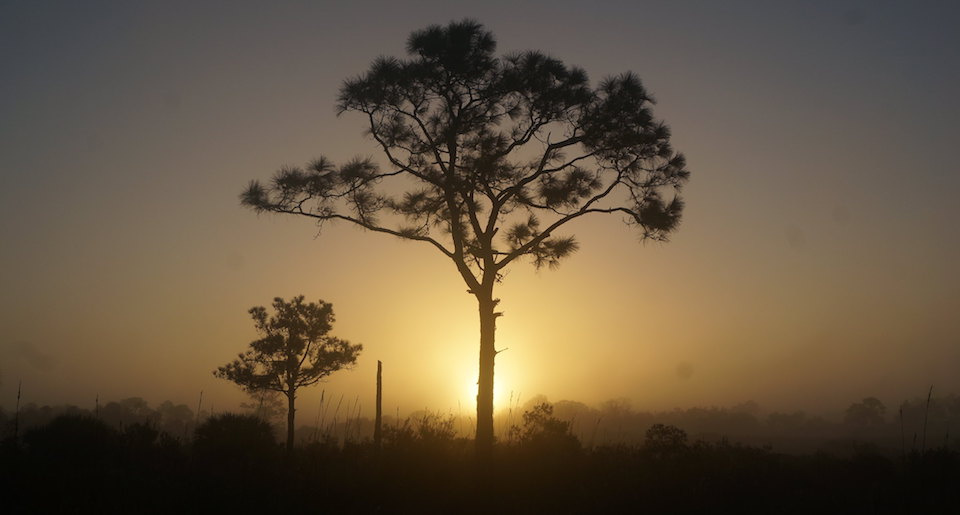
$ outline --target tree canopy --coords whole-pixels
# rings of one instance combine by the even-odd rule
[[[302,167],[282,167],[268,186],[254,180],[241,198],[244,204],[258,210],[301,214],[322,220],[344,220],[375,231],[429,243],[449,257],[481,272],[498,272],[519,257],[529,256],[536,265],[555,265],[578,247],[573,236],[554,236],[554,231],[569,220],[593,213],[620,214],[624,221],[639,228],[643,237],[664,240],[677,226],[683,206],[680,196],[665,193],[678,190],[689,176],[683,155],[675,152],[669,142],[670,130],[651,115],[653,100],[635,74],[629,72],[603,80],[596,89],[591,87],[585,72],[535,50],[495,58],[493,36],[474,21],[466,21],[414,32],[406,45],[413,59],[380,57],[366,73],[343,83],[337,105],[339,112],[359,112],[367,118],[370,136],[379,144],[391,166],[385,170],[368,158],[357,158],[339,167],[323,156]],[[404,191],[376,186],[391,178],[406,178]]]
[[[243,204],[257,211],[302,215],[319,221],[346,221],[366,229],[428,244],[450,259],[479,304],[481,327],[480,383],[478,397],[478,445],[492,445],[492,414],[494,337],[497,302],[492,294],[506,267],[524,257],[538,267],[554,267],[579,248],[575,236],[558,234],[563,225],[588,215],[615,215],[638,230],[641,238],[664,241],[678,226],[684,203],[677,193],[690,176],[683,155],[671,148],[669,128],[652,116],[653,99],[633,72],[607,78],[593,88],[585,72],[536,50],[496,56],[494,37],[477,22],[466,20],[413,32],[407,43],[408,58],[379,57],[368,71],[343,83],[337,103],[338,113],[358,113],[366,119],[369,135],[386,157],[386,168],[367,158],[357,158],[338,166],[323,156],[302,167],[283,166],[268,184],[253,180],[240,197]]]
[[[335,320],[332,305],[321,300],[317,302],[304,302],[305,297],[300,295],[287,302],[278,296],[273,302],[274,314],[269,316],[264,306],[253,307],[249,311],[262,338],[250,342],[248,350],[240,354],[237,359],[217,369],[213,375],[234,382],[248,390],[270,390],[284,393],[288,399],[288,447],[292,446],[295,392],[300,388],[315,384],[335,371],[354,365],[363,346],[328,335]]]

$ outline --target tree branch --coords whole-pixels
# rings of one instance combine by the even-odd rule
[[[583,138],[579,136],[575,136],[557,143],[548,144],[537,168],[535,172],[522,179],[516,184],[505,189],[498,197],[498,203],[503,206],[511,197],[515,196],[527,185],[535,180],[543,174],[546,165],[549,161],[552,153],[556,150],[579,143]]]
[[[616,207],[614,208],[597,208],[589,209],[583,208],[556,221],[539,234],[515,250],[510,252],[499,262],[495,266],[496,271],[500,271],[517,258],[527,254],[535,247],[551,236],[552,232],[561,226],[570,221],[590,213],[608,213],[622,212],[634,217],[636,213],[624,207]]]
[[[300,215],[318,219],[323,221],[337,219],[353,223],[364,228],[375,232],[379,232],[392,235],[400,238],[425,242],[431,244],[439,250],[446,256],[452,259],[454,254],[433,238],[427,236],[406,234],[395,230],[373,224],[350,216],[337,213],[325,214],[317,214],[304,211],[300,208],[294,209],[275,208],[274,212]]]

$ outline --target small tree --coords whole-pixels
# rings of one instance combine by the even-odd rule
[[[213,372],[216,377],[230,380],[249,390],[270,390],[282,393],[287,397],[287,449],[292,450],[294,439],[295,405],[296,393],[299,388],[315,384],[335,371],[353,365],[362,349],[360,344],[352,345],[348,341],[327,335],[335,321],[332,305],[322,301],[306,303],[302,294],[287,302],[278,297],[274,299],[273,306],[276,313],[269,317],[266,308],[260,306],[249,309],[257,330],[263,336],[250,343],[250,349],[240,354],[238,358]]]
[[[858,426],[880,425],[884,423],[884,417],[886,410],[885,405],[878,399],[874,397],[866,397],[861,402],[851,404],[846,411],[844,419],[847,424]]]
[[[652,115],[652,99],[635,74],[626,73],[603,80],[596,88],[591,87],[585,72],[535,50],[496,57],[494,37],[477,22],[467,20],[413,32],[407,43],[410,59],[378,58],[366,73],[346,81],[341,88],[337,111],[359,113],[367,122],[367,131],[385,156],[389,167],[383,170],[370,159],[357,159],[338,167],[322,156],[304,167],[282,167],[267,186],[253,180],[241,197],[243,204],[257,211],[300,215],[323,222],[338,221],[431,246],[451,261],[479,305],[480,341],[476,444],[488,456],[493,446],[493,404],[496,318],[500,316],[494,291],[509,266],[525,258],[538,267],[554,267],[579,248],[575,237],[562,234],[577,219],[611,215],[638,229],[641,238],[663,241],[678,227],[684,203],[677,193],[689,176],[684,157],[670,146],[670,130]]]
[[[658,457],[663,457],[676,454],[687,448],[688,435],[684,430],[675,426],[658,423],[651,426],[646,432],[644,445],[647,451]]]

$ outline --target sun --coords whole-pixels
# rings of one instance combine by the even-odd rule
[[[501,377],[495,374],[494,383],[494,410],[497,411],[508,408],[510,404],[511,390],[510,390],[508,378]],[[476,409],[476,399],[478,391],[478,385],[477,383],[478,375],[475,370],[474,373],[468,376],[464,381],[463,393],[461,395],[462,406]]]
[[[457,367],[449,367],[449,361],[442,362],[438,361],[438,367],[442,370],[445,365],[451,387],[450,392],[454,398],[455,407],[462,413],[475,412],[478,389],[478,367],[475,344],[471,341],[460,346],[457,350],[455,355],[451,352],[449,359],[457,362]],[[493,408],[495,413],[509,409],[511,406],[516,407],[520,392],[530,381],[526,381],[528,374],[517,367],[513,355],[508,355],[506,359],[497,359],[494,374]],[[509,338],[501,338],[501,346]]]

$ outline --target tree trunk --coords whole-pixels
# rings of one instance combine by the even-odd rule
[[[489,458],[492,454],[494,440],[493,417],[494,383],[494,363],[496,355],[495,344],[495,328],[497,315],[495,311],[496,302],[491,298],[492,294],[478,294],[480,323],[480,347],[477,404],[477,418],[476,447],[479,458]]]
[[[295,424],[295,391],[289,391],[284,393],[286,394],[288,401],[287,426],[287,431],[286,448],[288,453],[292,452],[294,444]]]

